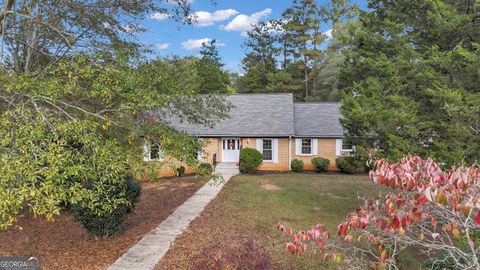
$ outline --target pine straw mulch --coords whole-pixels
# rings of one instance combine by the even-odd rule
[[[30,214],[26,214],[18,218],[18,225],[24,230],[14,229],[0,232],[0,256],[35,256],[40,257],[42,269],[105,269],[146,234],[153,229],[165,219],[178,207],[198,190],[205,182],[202,178],[186,177],[164,180],[158,183],[143,182],[140,200],[133,213],[129,215],[120,234],[112,237],[96,239],[88,234],[86,230],[80,224],[75,221],[71,212],[65,211],[52,222],[39,217],[35,218]]]

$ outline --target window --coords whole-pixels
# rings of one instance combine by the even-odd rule
[[[339,156],[350,155],[354,152],[355,148],[351,141],[346,139],[336,139],[336,155]]]
[[[223,139],[222,142],[222,149],[225,150],[240,150],[240,140],[238,139]]]
[[[262,146],[263,152],[263,160],[272,161],[273,159],[273,144],[272,139],[263,139],[263,148]]]
[[[301,154],[308,154],[308,155],[312,154],[312,140],[310,139],[302,139],[301,144]]]
[[[163,154],[158,143],[151,143],[145,142],[144,147],[145,152],[144,161],[159,161],[163,160]]]
[[[353,150],[353,145],[351,141],[346,139],[343,139],[342,142],[342,151],[348,152],[352,152]]]
[[[160,152],[159,145],[155,143],[150,145],[150,149],[149,153],[150,157],[148,157],[152,160],[156,160],[160,158]]]

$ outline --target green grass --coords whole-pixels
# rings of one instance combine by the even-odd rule
[[[276,228],[278,223],[282,223],[295,230],[304,229],[309,229],[319,223],[323,223],[334,236],[338,225],[346,216],[349,212],[357,208],[360,204],[358,196],[369,195],[374,196],[382,187],[376,185],[365,175],[319,174],[270,174],[272,175],[235,176],[227,185],[222,193],[214,202],[214,211],[209,215],[211,220],[207,226],[221,227],[225,229],[213,233],[227,239],[235,235],[245,235],[255,240],[259,246],[266,247],[271,255],[275,269],[316,269],[335,268],[331,265],[325,265],[321,258],[309,259],[288,254],[285,250],[285,243],[289,242],[290,238],[282,235]],[[273,191],[261,187],[266,184],[277,186],[281,190]]]
[[[320,257],[309,259],[288,254],[285,250],[285,243],[289,242],[290,238],[281,234],[276,227],[278,223],[282,223],[295,230],[304,229],[309,229],[319,223],[323,223],[330,232],[335,236],[337,226],[345,217],[349,211],[356,209],[361,203],[358,199],[358,195],[375,195],[382,187],[373,183],[366,175],[320,174],[273,174],[269,175],[240,175],[231,179],[217,198],[207,206],[206,211],[190,227],[190,233],[185,234],[175,243],[182,248],[175,249],[167,256],[167,260],[171,263],[182,265],[181,258],[192,253],[196,253],[212,243],[234,241],[236,236],[241,235],[254,239],[257,245],[267,248],[272,258],[273,269],[317,269],[336,268],[331,265],[325,265]],[[266,184],[274,185],[280,189],[275,191],[261,187]]]
[[[277,175],[249,176],[236,176],[229,185],[228,194],[221,204],[225,211],[232,214],[227,222],[234,223],[236,227],[245,231],[262,245],[268,247],[276,267],[302,269],[325,269],[326,265],[322,263],[320,259],[309,259],[301,258],[287,254],[282,246],[290,239],[280,234],[275,228],[278,223],[282,223],[295,230],[308,229],[321,222],[334,236],[338,225],[349,212],[357,208],[360,203],[358,196],[368,195],[373,196],[382,188],[370,181],[366,175],[318,174],[279,174]],[[271,184],[279,187],[280,191],[274,191],[261,188],[265,184]]]

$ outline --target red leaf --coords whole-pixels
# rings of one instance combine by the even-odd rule
[[[478,211],[476,216],[474,220],[474,224],[478,226],[480,226],[480,211]]]
[[[342,235],[343,229],[344,229],[344,225],[342,224],[341,223],[338,227],[338,231],[337,234],[338,236]]]
[[[392,221],[391,227],[394,229],[397,229],[400,225],[400,223],[397,217],[395,215]]]
[[[423,196],[419,198],[416,203],[417,206],[420,206],[428,202],[427,198]]]
[[[402,228],[403,228],[405,229],[409,220],[408,216],[404,216],[401,221]]]

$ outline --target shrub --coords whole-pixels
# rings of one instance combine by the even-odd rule
[[[240,172],[245,173],[252,173],[256,172],[260,164],[262,163],[263,159],[263,154],[256,150],[257,149],[249,148],[245,148],[240,151],[240,164],[239,168]]]
[[[328,169],[330,162],[331,161],[325,158],[319,157],[315,157],[317,158],[312,158],[311,162],[315,167],[317,172],[326,172]]]
[[[185,167],[183,166],[178,166],[180,167],[176,168],[176,172],[177,176],[179,176],[180,177],[185,175]]]
[[[351,174],[355,173],[357,166],[357,162],[354,156],[346,156],[344,157],[338,157],[336,160],[336,165],[338,169],[342,172],[349,174]]]
[[[304,170],[304,162],[301,160],[295,159],[291,161],[291,170],[294,172],[300,172]]]
[[[48,111],[32,114],[20,111],[11,111],[0,114],[0,120],[4,125],[0,132],[0,171],[2,172],[0,188],[0,229],[7,229],[14,226],[15,217],[27,209],[37,216],[41,216],[51,220],[65,208],[69,208],[75,211],[79,221],[81,220],[88,230],[92,231],[87,220],[89,216],[98,219],[108,219],[113,217],[121,223],[124,215],[130,211],[139,193],[138,185],[127,182],[131,175],[131,161],[124,148],[116,140],[103,137],[99,126],[89,120],[69,121],[53,118],[46,122],[45,116],[50,116]],[[106,232],[98,232],[97,235],[108,235],[117,230],[111,222],[106,221],[100,226],[105,226]]]
[[[129,178],[126,181],[126,189],[123,197],[127,200],[128,204],[121,205],[109,212],[104,213],[100,213],[94,209],[83,206],[79,204],[73,206],[75,219],[83,225],[89,233],[95,236],[100,236],[104,237],[114,235],[120,232],[123,223],[127,217],[127,214],[133,210],[134,205],[139,199],[141,191],[141,185],[136,181]],[[88,185],[92,187],[91,182]]]
[[[197,174],[200,176],[206,176],[211,175],[213,171],[212,166],[211,164],[207,163],[200,163],[197,169]]]

